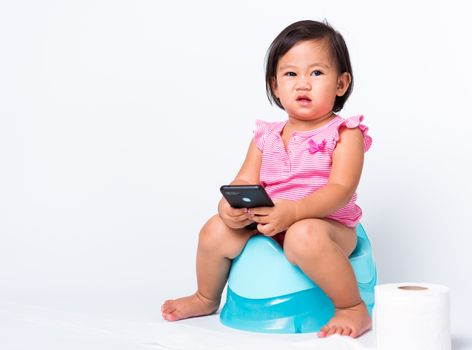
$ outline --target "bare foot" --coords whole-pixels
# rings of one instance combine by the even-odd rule
[[[338,334],[348,336],[355,338],[361,335],[370,329],[372,321],[364,302],[362,302],[354,306],[340,309],[336,309],[335,314],[328,323],[327,325],[323,326],[318,333],[318,337],[326,337],[334,334]]]
[[[161,307],[162,317],[168,321],[175,321],[187,318],[212,314],[218,310],[220,300],[215,301],[205,298],[197,292],[195,294],[174,300],[166,300]]]

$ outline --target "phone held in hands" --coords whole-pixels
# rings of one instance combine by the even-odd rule
[[[265,190],[262,186],[258,185],[225,185],[220,187],[220,190],[222,194],[232,207],[237,208],[271,207],[275,206],[274,204]]]
[[[223,196],[233,208],[243,208],[266,207],[273,207],[274,204],[269,196],[263,187],[259,185],[225,185],[220,187],[220,190]],[[257,223],[255,222],[245,227],[251,229],[257,229]]]

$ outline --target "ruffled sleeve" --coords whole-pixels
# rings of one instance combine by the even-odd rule
[[[263,151],[265,142],[267,135],[270,130],[272,124],[262,120],[256,120],[256,124],[254,132],[254,140],[259,150]]]
[[[353,128],[359,128],[363,135],[364,143],[364,152],[367,152],[371,146],[372,142],[372,138],[368,134],[368,127],[360,123],[363,121],[364,117],[363,115],[358,115],[360,116],[354,116],[346,119],[341,123],[338,126],[335,135],[334,140],[335,145],[339,140],[340,136],[339,135],[339,131],[342,127]]]

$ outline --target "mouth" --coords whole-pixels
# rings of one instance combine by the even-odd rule
[[[306,104],[311,103],[312,99],[307,96],[298,96],[296,99],[296,101],[302,104]]]

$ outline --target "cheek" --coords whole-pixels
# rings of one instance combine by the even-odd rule
[[[277,89],[275,90],[274,90],[277,97],[281,99],[283,99],[287,96],[288,92],[288,90],[285,85],[279,85]]]

